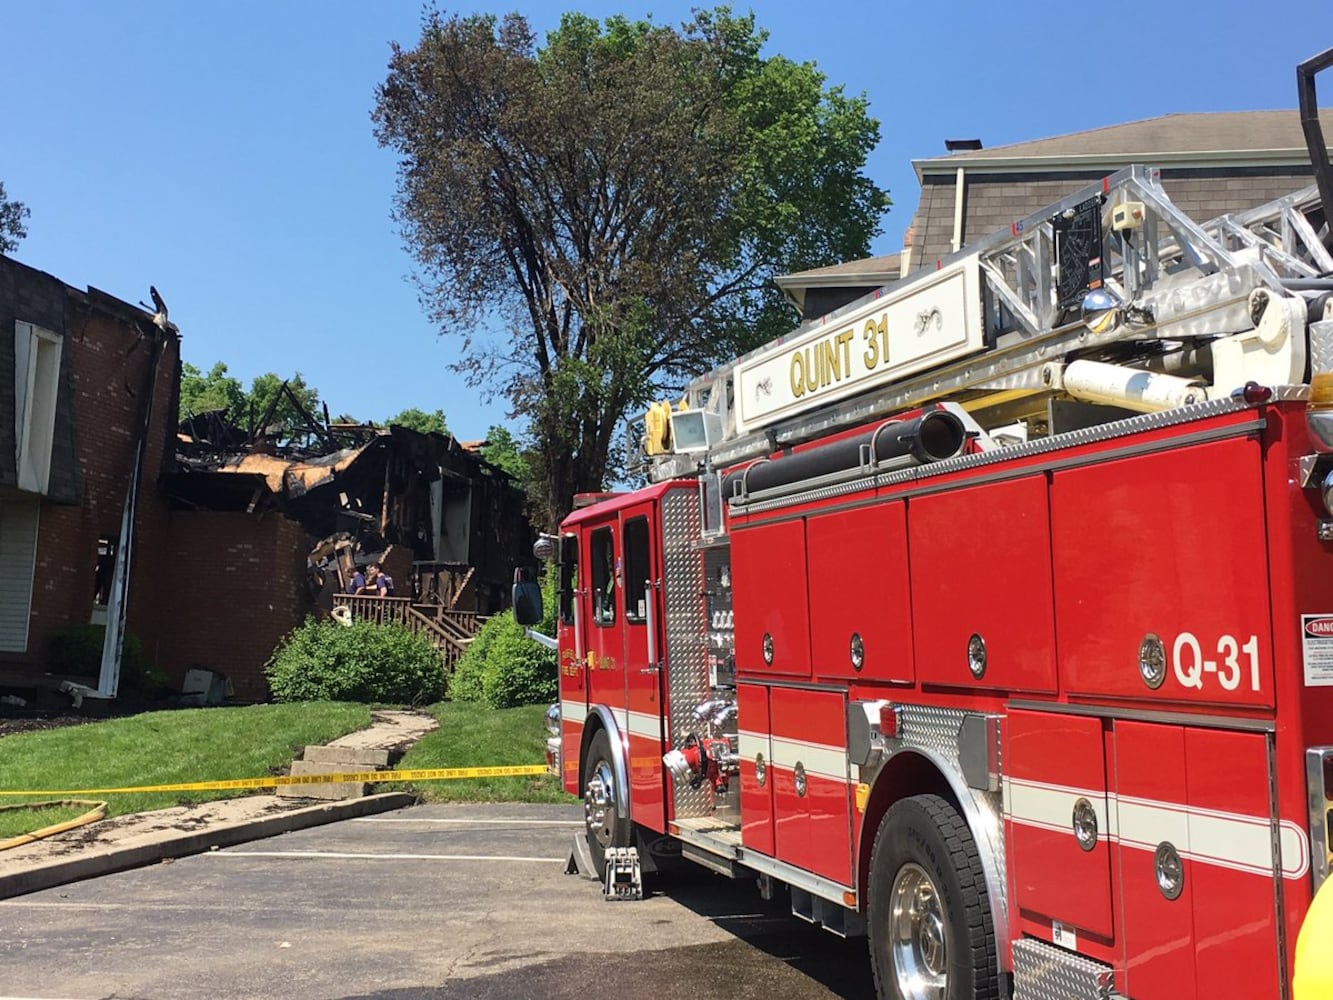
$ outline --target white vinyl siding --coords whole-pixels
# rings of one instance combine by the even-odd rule
[[[48,489],[59,378],[61,339],[58,335],[25,322],[15,321],[15,407],[16,453],[19,489],[44,494]]]
[[[26,652],[34,575],[40,505],[37,497],[0,497],[0,652]]]

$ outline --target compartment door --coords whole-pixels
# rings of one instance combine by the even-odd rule
[[[1268,771],[1267,738],[1264,734],[1187,729],[1184,734],[1187,801],[1189,805],[1190,849],[1194,879],[1193,904],[1197,988],[1200,996],[1224,996],[1235,993],[1235,984],[1243,982],[1252,996],[1279,996],[1273,836],[1268,792],[1273,780]]]
[[[1273,706],[1274,700],[1268,561],[1260,448],[1257,440],[1237,438],[1054,472],[1050,493],[1061,677],[1065,690],[1075,694],[1232,705]],[[1166,673],[1155,689],[1144,682],[1139,669],[1140,645],[1150,635],[1161,641]]]
[[[804,518],[750,527],[736,527],[731,536],[736,668],[747,673],[767,673],[807,677],[811,675],[808,590],[813,584],[807,571],[805,527]],[[822,582],[824,586],[841,587],[841,578]],[[771,663],[765,658],[765,649],[772,647]]]
[[[774,687],[770,694],[772,733],[776,852],[779,859],[846,885],[851,885],[851,801],[846,744],[846,697],[842,691]]]
[[[1113,936],[1109,827],[1105,775],[1103,726],[1097,718],[1013,710],[1005,725],[1005,808],[1015,902],[1024,918],[1035,923],[1050,941],[1056,936],[1056,924],[1108,940]]]
[[[916,672],[919,682],[960,687],[1051,692],[1056,688],[1054,609],[1051,574],[1051,551],[1046,477],[1040,474],[1010,481],[959,488],[908,500],[908,511]],[[969,645],[974,634],[985,644],[986,665],[978,678],[969,665]]]
[[[1176,1000],[1182,996],[1279,996],[1275,891],[1274,825],[1270,812],[1267,737],[1260,733],[1240,733],[1169,725],[1117,721],[1115,729],[1119,846],[1128,995],[1145,1000]],[[1168,850],[1178,857],[1179,884],[1163,886],[1162,857]]]
[[[1123,937],[1127,980],[1121,991],[1137,1000],[1173,1000],[1196,996],[1194,911],[1195,871],[1189,856],[1190,835],[1187,796],[1184,730],[1177,726],[1117,721],[1114,727],[1120,893],[1123,901]],[[1163,894],[1157,877],[1157,851],[1164,843],[1177,853],[1182,881],[1180,892],[1172,899]],[[1230,990],[1219,995],[1235,995]]]
[[[741,818],[742,843],[746,847],[769,856],[775,855],[771,731],[767,687],[740,683],[737,688],[739,735]]]
[[[810,591],[812,660],[816,676],[910,683],[914,680],[911,611],[905,502],[897,499],[853,510],[810,516],[806,522],[810,579],[820,582]],[[859,667],[852,658],[853,637],[858,638],[862,657]]]

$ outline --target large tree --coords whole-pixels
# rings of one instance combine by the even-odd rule
[[[391,425],[399,425],[423,433],[432,433],[445,434],[449,433],[444,412],[438,408],[432,412],[427,412],[415,407],[411,407],[403,410],[396,415],[388,418],[387,423]]]
[[[17,248],[19,243],[27,234],[25,221],[30,215],[29,209],[22,202],[8,200],[3,182],[0,182],[0,253],[13,253]]]
[[[322,420],[321,403],[317,390],[307,385],[299,371],[288,380],[270,371],[253,378],[249,391],[245,390],[240,380],[229,374],[227,365],[219,361],[206,373],[189,362],[182,363],[179,410],[181,419],[211,411],[224,411],[228,420],[249,433],[276,428],[279,439],[289,439],[297,430],[308,425],[309,419]],[[267,415],[267,425],[259,427]],[[283,393],[284,382],[288,391]]]
[[[445,333],[462,333],[468,381],[503,391],[534,434],[535,468],[554,518],[568,511],[575,492],[601,489],[623,415],[706,369],[788,329],[792,321],[770,280],[775,274],[866,255],[889,197],[860,172],[879,135],[863,99],[829,87],[815,66],[759,54],[767,34],[722,7],[699,12],[679,29],[616,17],[603,22],[568,14],[540,46],[523,17],[450,16],[428,11],[415,49],[395,47],[374,113],[377,139],[400,154],[398,215],[434,319]]]
[[[524,451],[510,430],[502,425],[492,425],[487,432],[486,437],[479,450],[482,458],[494,466],[503,470],[522,487],[527,488],[530,476],[530,468]]]

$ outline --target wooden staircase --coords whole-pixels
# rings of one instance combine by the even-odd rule
[[[414,605],[410,598],[336,594],[333,599],[334,608],[347,607],[354,620],[369,621],[378,624],[398,624],[417,634],[425,635],[441,653],[446,671],[450,673],[487,619],[478,613],[449,610],[437,605]]]

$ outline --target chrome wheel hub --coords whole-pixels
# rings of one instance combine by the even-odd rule
[[[613,773],[609,762],[600,759],[594,767],[586,786],[584,795],[585,817],[588,830],[603,849],[611,845],[615,822],[615,794]]]
[[[889,943],[899,995],[910,1000],[944,1000],[947,990],[947,932],[938,890],[928,874],[916,864],[908,863],[899,870],[891,891],[889,929]]]

